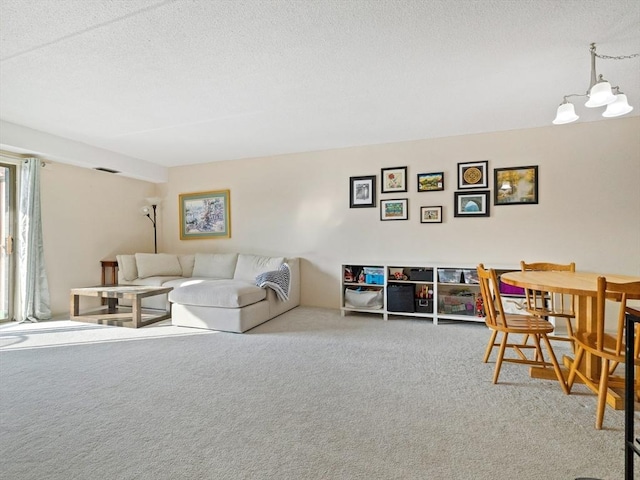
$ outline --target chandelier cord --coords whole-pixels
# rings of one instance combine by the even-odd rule
[[[640,57],[640,53],[632,54],[631,55],[615,56],[601,55],[594,52],[596,57],[601,58],[599,59],[618,60],[631,59],[633,58]]]

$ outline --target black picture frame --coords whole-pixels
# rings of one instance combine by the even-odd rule
[[[401,199],[384,199],[380,201],[380,220],[385,221],[408,220],[408,198],[403,198]]]
[[[488,188],[488,161],[479,161],[475,162],[468,162],[458,163],[458,190],[467,189]]]
[[[483,190],[485,191],[454,192],[454,217],[490,217],[490,190]]]
[[[420,209],[420,223],[442,223],[442,206],[422,206]]]
[[[509,205],[538,204],[538,165],[527,166],[500,168],[494,169],[494,205],[498,206]]]
[[[376,175],[370,176],[360,176],[350,177],[349,183],[350,185],[350,208],[371,208],[376,206]]]
[[[407,192],[407,166],[402,167],[381,168],[381,193],[390,193]]]
[[[434,172],[430,173],[421,173],[417,174],[417,192],[444,191],[444,172]]]

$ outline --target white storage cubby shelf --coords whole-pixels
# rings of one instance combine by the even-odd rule
[[[431,319],[436,326],[440,320],[484,322],[484,313],[478,280],[475,266],[458,266],[429,264],[397,263],[367,264],[353,263],[341,265],[341,312],[343,316],[350,312],[359,312],[381,314],[386,321],[391,316],[413,317],[423,319]],[[522,308],[524,292],[511,291],[502,293],[505,304],[505,310],[516,312]],[[498,268],[498,274],[518,269],[510,268]]]

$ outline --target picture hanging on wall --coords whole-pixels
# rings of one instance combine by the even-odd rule
[[[483,216],[488,217],[490,211],[489,190],[484,191],[466,192],[454,192],[454,202],[455,206],[454,215],[456,217],[476,217]]]
[[[440,191],[444,190],[444,172],[438,172],[436,173],[422,173],[417,175],[417,191],[420,192],[436,191]]]
[[[372,176],[368,176],[350,177],[350,208],[368,208],[376,206],[376,175]]]
[[[180,220],[180,240],[220,238],[230,238],[230,190],[225,190],[182,194],[179,195]]]
[[[476,162],[458,163],[458,189],[465,189],[488,188],[488,161],[480,161]]]
[[[538,166],[521,166],[523,167],[501,168],[494,169],[494,205],[500,205],[533,204],[538,204]]]
[[[420,219],[421,223],[442,223],[442,206],[422,206],[420,212]]]
[[[408,199],[404,198],[405,199],[400,199],[380,200],[380,219],[384,221],[393,220],[408,220]]]
[[[407,192],[407,167],[395,167],[391,168],[385,168],[381,169],[381,193]]]

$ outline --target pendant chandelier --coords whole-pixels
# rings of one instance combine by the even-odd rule
[[[598,55],[596,52],[596,44],[592,43],[590,48],[591,58],[591,78],[589,88],[585,94],[572,94],[564,96],[563,103],[558,107],[556,117],[552,123],[557,125],[570,123],[579,119],[579,115],[576,115],[574,105],[567,100],[571,97],[587,97],[586,107],[592,108],[606,106],[606,109],[602,115],[607,118],[622,116],[632,111],[633,107],[629,105],[626,95],[622,92],[618,86],[612,87],[611,84],[600,75],[596,75],[596,58],[619,60],[634,58],[640,56],[640,54],[613,57],[613,56]]]

